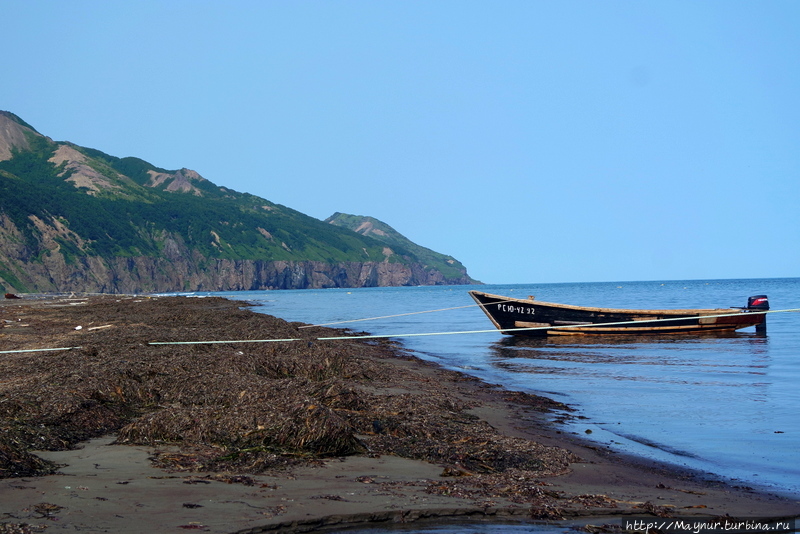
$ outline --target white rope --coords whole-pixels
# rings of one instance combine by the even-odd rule
[[[297,328],[301,329],[315,327],[319,327],[335,325],[349,323],[375,320],[422,314],[453,310],[473,307],[477,307],[479,304],[467,305],[454,307],[431,310],[413,312],[391,315],[374,317],[339,321],[312,325],[304,325]],[[501,301],[505,303],[510,301]]]
[[[306,338],[308,339],[300,338],[285,338],[283,339],[272,339],[250,340],[223,340],[201,341],[191,341],[169,342],[148,342],[148,345],[183,345],[206,344],[219,344],[256,343],[283,342],[306,341],[312,341],[322,339],[320,338]]]
[[[66,347],[50,348],[30,349],[10,350],[4,351],[0,351],[0,354],[25,353],[32,352],[53,351],[68,350],[79,349],[82,347]]]
[[[417,333],[386,334],[347,336],[333,336],[313,338],[292,338],[249,340],[218,340],[194,341],[149,342],[148,345],[182,345],[260,343],[308,341],[354,340],[390,338],[400,338],[447,335],[460,335],[486,333],[498,333],[499,329],[487,329],[485,330],[451,331],[443,332]],[[640,324],[644,321],[624,321],[622,322],[596,323],[589,325],[573,325],[515,328],[501,330],[505,332],[513,332],[593,327],[617,326],[637,323]],[[0,352],[0,354],[7,354],[80,349],[80,345],[73,347],[66,347],[10,350]],[[800,312],[800,308],[791,309],[712,315],[707,317],[730,317],[744,315],[748,315],[752,313],[767,314],[793,312]],[[650,320],[645,322],[664,322],[684,320],[692,316],[684,316],[682,317]]]
[[[430,313],[475,307],[482,306],[478,303],[474,304],[439,309],[411,312],[399,314],[366,318],[347,320],[326,323],[298,326],[299,329],[328,326],[342,324],[383,319]],[[508,298],[510,299],[501,300],[493,302],[493,304],[497,304],[515,301],[519,299]]]
[[[249,340],[224,340],[202,341],[164,342],[150,342],[149,345],[183,345],[206,344],[243,343],[260,343],[306,341],[351,340],[418,337],[429,336],[475,334],[484,333],[498,333],[499,329],[456,331],[421,333],[382,334],[372,335],[338,336],[311,338],[296,338]],[[618,326],[623,325],[659,322],[680,321],[697,316],[684,316],[674,318],[656,319],[645,321],[630,321],[599,323],[594,323],[590,325],[575,325],[532,327],[505,329],[501,332],[513,332],[595,327]],[[756,313],[761,314],[791,312],[800,312],[800,308],[792,309],[778,310],[711,315],[706,317],[732,317]]]

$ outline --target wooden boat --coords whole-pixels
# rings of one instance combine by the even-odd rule
[[[644,310],[589,307],[550,303],[536,300],[532,297],[525,299],[511,298],[472,290],[468,292],[502,334],[526,336],[565,335],[605,335],[686,334],[714,332],[730,332],[755,325],[757,332],[766,332],[766,312],[769,308],[767,295],[760,295],[749,298],[747,308],[708,309]]]

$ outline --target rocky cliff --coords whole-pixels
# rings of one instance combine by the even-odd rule
[[[21,232],[6,216],[0,216],[0,286],[6,292],[70,292],[125,293],[192,291],[216,291],[400,286],[415,285],[446,285],[472,283],[469,277],[447,278],[439,271],[418,263],[403,264],[378,261],[328,263],[319,261],[294,261],[280,260],[207,258],[189,248],[179,237],[165,237],[165,254],[161,256],[100,257],[92,256],[71,257],[63,252],[55,236],[64,236],[64,229],[39,222],[41,246],[32,249],[22,245]]]
[[[7,292],[92,292],[125,293],[185,291],[209,291],[458,284],[474,283],[461,263],[408,242],[395,242],[393,246],[334,224],[328,224],[267,200],[215,185],[189,169],[169,171],[135,158],[117,158],[92,149],[48,139],[12,113],[0,112],[0,290]]]

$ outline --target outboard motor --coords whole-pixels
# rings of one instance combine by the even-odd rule
[[[766,311],[770,309],[767,295],[758,295],[756,296],[752,296],[748,298],[748,302],[747,309],[750,310]]]
[[[752,296],[748,298],[748,304],[746,310],[749,311],[767,311],[770,309],[767,295],[758,295],[756,296]],[[766,334],[766,315],[764,315],[763,321],[756,326],[756,333]]]

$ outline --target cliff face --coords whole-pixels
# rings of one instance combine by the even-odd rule
[[[328,224],[349,229],[359,234],[381,242],[387,246],[384,250],[406,254],[418,259],[420,264],[431,268],[435,265],[435,270],[443,275],[442,279],[464,280],[456,283],[461,284],[478,283],[466,275],[466,269],[458,260],[451,256],[439,253],[414,243],[387,224],[372,217],[345,214],[337,212],[325,220]],[[432,283],[450,283],[437,281]]]
[[[342,262],[300,261],[208,258],[188,247],[179,236],[163,236],[165,255],[158,257],[141,256],[104,258],[97,256],[71,257],[63,253],[54,235],[60,235],[59,229],[40,224],[44,238],[41,247],[32,250],[22,244],[22,234],[7,217],[0,216],[0,264],[5,266],[4,276],[0,278],[0,286],[11,292],[81,292],[120,293],[297,289],[423,285],[443,285],[471,283],[470,277],[447,278],[439,271],[418,263],[407,264],[382,262]],[[41,258],[33,262],[33,252]]]
[[[291,209],[254,196],[219,187],[188,168],[170,172],[135,158],[117,158],[95,150],[47,139],[15,115],[0,111],[0,290],[7,292],[100,292],[117,293],[248,290],[455,284],[474,283],[457,260],[419,247],[404,238],[388,243],[335,224],[328,224]]]

